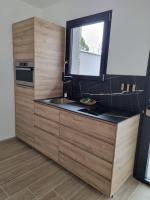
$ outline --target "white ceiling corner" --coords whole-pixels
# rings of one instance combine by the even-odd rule
[[[21,0],[33,6],[39,7],[40,8],[44,8],[48,6],[50,6],[58,2],[59,1],[61,0]]]

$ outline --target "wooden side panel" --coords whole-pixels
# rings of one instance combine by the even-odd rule
[[[86,151],[103,159],[112,163],[113,162],[114,154],[114,145],[107,143],[96,138],[91,137],[93,136],[88,136],[87,134],[76,131],[70,128],[64,126],[60,126],[60,138],[61,138],[66,141],[73,144],[78,147],[85,150]]]
[[[13,24],[12,28],[13,34],[13,42],[14,60],[15,60],[34,60],[34,18],[31,18],[26,20]]]
[[[136,145],[137,141],[137,137],[139,124],[139,120],[140,116],[138,115],[125,121],[119,124],[118,125],[117,135],[116,142],[115,153],[113,169],[112,183],[111,190],[111,195],[113,195],[120,187],[133,173],[133,168],[135,156]]]
[[[71,144],[60,139],[59,150],[59,151],[76,161],[90,169],[94,171],[100,175],[110,180],[112,175],[112,164],[101,159],[79,148]]]
[[[35,148],[45,155],[57,162],[58,162],[58,145],[59,141],[58,137],[56,137],[46,132],[41,130],[42,129],[35,128]]]
[[[79,163],[67,156],[61,153],[59,153],[59,160],[60,164],[70,171],[74,174],[76,175],[85,181],[92,186],[108,196],[110,196],[110,181],[104,178],[88,168]]]
[[[109,123],[100,121],[100,120],[91,119],[86,117],[84,117],[80,115],[74,114],[70,112],[60,111],[60,123],[64,125],[79,131],[87,134],[91,136],[99,139],[109,143],[112,144],[116,143],[115,142],[116,134],[116,125],[114,124]]]
[[[54,108],[50,106],[44,105],[37,103],[35,103],[35,114],[44,118],[50,120],[57,122],[59,122],[59,113],[60,113],[59,109]]]
[[[35,67],[36,65],[35,73],[35,98],[38,99],[53,97],[62,96],[63,92],[62,73],[64,70],[64,58],[65,34],[65,30],[64,28],[37,18],[35,18],[35,30],[34,34],[35,38]]]
[[[17,137],[21,139],[29,144],[34,146],[34,105],[33,101],[34,97],[34,93],[33,88],[24,87],[18,86],[16,86],[16,133]]]

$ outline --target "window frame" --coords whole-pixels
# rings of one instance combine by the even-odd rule
[[[68,75],[73,77],[85,79],[100,80],[104,81],[105,76],[107,71],[108,57],[109,48],[110,36],[111,27],[112,15],[112,10],[111,10],[100,13],[88,16],[69,21],[66,22],[66,45],[65,64],[65,75]],[[89,25],[94,23],[98,23],[100,22],[104,22],[103,42],[102,48],[102,52],[100,66],[100,72],[99,76],[94,76],[82,75],[72,74],[70,73],[71,69],[71,59],[72,41],[71,43],[72,35],[72,29],[75,28],[80,27],[84,25]]]

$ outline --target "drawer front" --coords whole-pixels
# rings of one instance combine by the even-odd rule
[[[62,153],[66,155],[72,159],[76,161],[99,174],[100,175],[110,180],[112,176],[112,164],[97,157],[75,146],[71,144],[60,139],[59,150]]]
[[[60,111],[60,120],[61,124],[62,124],[71,128],[75,129],[92,136],[93,137],[97,138],[110,143],[113,144],[115,143],[116,131],[116,125],[110,123],[99,121],[85,117],[75,114],[63,111]]]
[[[35,115],[34,116],[34,125],[39,128],[43,130],[56,136],[59,136],[59,124],[55,122],[51,121],[39,116]]]
[[[34,92],[33,88],[22,87],[20,86],[16,86],[15,90],[16,100],[15,98],[16,102],[16,111],[18,107],[19,110],[21,106],[22,110],[23,108],[27,110],[29,112],[31,112],[31,109],[33,113],[34,107],[34,101],[33,103],[34,96]]]
[[[22,98],[21,101],[32,100],[33,100],[34,96],[34,89],[29,87],[27,87],[16,85],[15,89],[16,97],[18,97]]]
[[[28,110],[30,113],[31,109],[34,110],[34,106],[33,99],[28,99],[25,97],[16,96],[16,106],[18,106],[19,108],[19,106],[24,108]],[[25,98],[27,99],[24,99]]]
[[[108,196],[110,195],[110,189],[111,185],[110,181],[109,181],[96,173],[93,171],[82,165],[74,160],[73,160],[67,156],[61,153],[59,153],[59,163],[64,167],[82,179],[86,182],[100,191]]]
[[[35,103],[35,114],[36,114],[49,120],[50,120],[54,121],[59,122],[59,115],[60,111],[59,110],[46,105],[46,106],[41,104]]]
[[[41,130],[42,129],[35,128],[35,148],[45,155],[57,162],[58,162],[58,145],[59,139],[56,137],[46,132]]]
[[[26,108],[19,106],[21,105],[16,105],[16,124],[18,121],[19,120],[23,121],[29,125],[35,126],[34,125],[34,110],[29,110]]]
[[[20,139],[24,141],[26,143],[34,147],[35,142],[35,138],[34,131],[33,127],[28,126],[28,128],[26,125],[20,124],[18,125],[16,125],[16,136]]]
[[[101,158],[107,161],[111,162],[113,161],[114,153],[114,146],[112,145],[95,138],[93,138],[84,133],[79,132],[67,127],[61,126],[60,127],[60,138],[81,148],[88,152],[100,157]]]

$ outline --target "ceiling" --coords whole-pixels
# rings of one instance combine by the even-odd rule
[[[21,0],[27,3],[37,7],[42,8],[49,6],[51,6],[51,5],[56,3],[57,2],[61,0]]]

